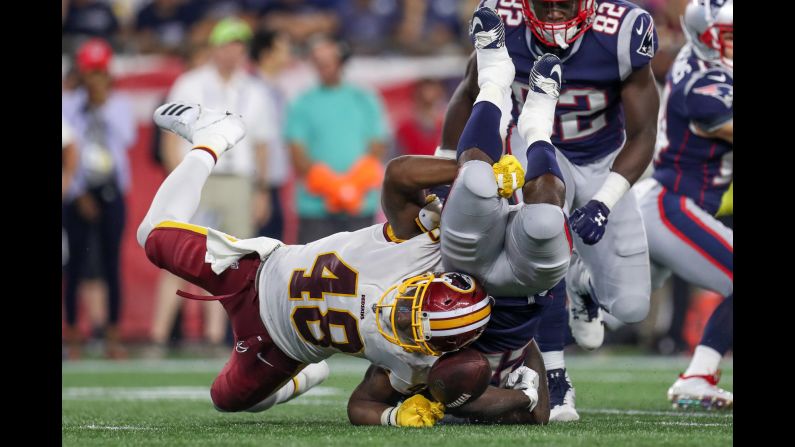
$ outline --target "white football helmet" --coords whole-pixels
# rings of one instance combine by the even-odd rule
[[[716,18],[724,5],[731,2],[731,0],[692,0],[687,6],[684,14],[681,18],[681,24],[687,39],[697,57],[706,61],[720,62],[721,57],[719,29],[715,26]],[[729,8],[729,14],[731,14],[731,5]]]
[[[728,0],[720,9],[715,19],[714,26],[717,30],[718,38],[718,50],[720,54],[720,61],[730,69],[733,69],[733,0]],[[731,49],[732,53],[731,57],[727,56],[727,49]],[[727,35],[731,35],[731,39],[728,43],[726,39]]]

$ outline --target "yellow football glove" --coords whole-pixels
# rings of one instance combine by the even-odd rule
[[[430,427],[443,418],[444,414],[444,406],[440,403],[431,401],[419,394],[417,394],[404,401],[398,408],[396,418],[399,427]]]
[[[733,181],[727,191],[723,194],[721,204],[716,216],[719,217],[733,214]]]
[[[498,187],[498,194],[505,199],[511,197],[515,190],[520,189],[524,184],[524,170],[514,155],[504,155],[498,162],[493,164],[493,169]]]

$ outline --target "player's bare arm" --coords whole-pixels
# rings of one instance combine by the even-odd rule
[[[458,167],[455,160],[428,156],[401,156],[390,161],[387,165],[383,184],[382,199],[382,205],[388,221],[395,235],[402,239],[408,239],[422,232],[415,221],[420,211],[426,205],[425,196],[421,193],[425,188],[452,183],[458,173]]]
[[[477,82],[477,63],[476,54],[474,51],[469,59],[466,69],[464,77],[458,86],[450,99],[443,123],[442,134],[441,149],[448,150],[454,152],[457,147],[460,136],[471,114],[473,105],[479,92],[479,88]]]
[[[538,387],[538,399],[532,411],[527,411],[530,401],[529,397],[524,393],[515,389],[506,389],[489,386],[480,397],[455,409],[449,409],[447,413],[460,417],[467,417],[479,422],[506,424],[539,424],[543,425],[549,423],[549,395],[546,371],[540,351],[534,339],[530,344],[524,365],[537,373],[540,381]]]
[[[354,425],[381,425],[381,416],[387,408],[394,406],[404,396],[393,388],[389,382],[388,373],[382,368],[372,365],[366,371],[364,379],[357,387],[349,398],[347,410],[350,422]]]
[[[659,107],[659,96],[650,67],[647,66],[632,73],[622,85],[621,98],[626,119],[626,142],[613,164],[612,171],[621,175],[632,185],[637,181],[646,169],[651,161],[653,156],[656,137],[657,115]]]

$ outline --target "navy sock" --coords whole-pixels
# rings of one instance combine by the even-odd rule
[[[562,174],[556,160],[555,148],[551,143],[541,140],[533,143],[529,146],[526,152],[527,161],[525,177],[526,182],[532,180],[546,173],[550,173],[556,176],[564,182]]]
[[[478,148],[487,154],[495,163],[499,160],[502,154],[502,141],[499,130],[501,115],[500,109],[493,103],[486,101],[481,101],[474,105],[471,114],[459,139],[457,150],[457,160],[461,155],[465,151],[472,148]]]
[[[567,343],[567,338],[571,338],[570,344],[574,341],[568,326],[568,312],[566,308],[565,280],[561,280],[550,292],[554,297],[548,305],[540,322],[536,338],[535,338],[541,352],[562,351]]]
[[[714,311],[710,317],[705,328],[700,344],[710,347],[722,355],[724,355],[733,346],[733,294],[731,294],[723,300],[723,301]]]

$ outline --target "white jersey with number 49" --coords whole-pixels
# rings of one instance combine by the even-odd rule
[[[269,333],[276,345],[289,356],[301,362],[315,363],[339,352],[366,358],[376,365],[390,371],[390,380],[394,388],[407,394],[411,388],[424,383],[428,372],[436,357],[406,352],[400,347],[387,341],[377,330],[374,307],[384,292],[392,286],[412,277],[430,271],[438,273],[442,268],[438,239],[438,229],[399,243],[391,240],[387,225],[378,224],[353,232],[341,232],[305,245],[283,246],[272,253],[261,270],[259,280],[260,314]]]

